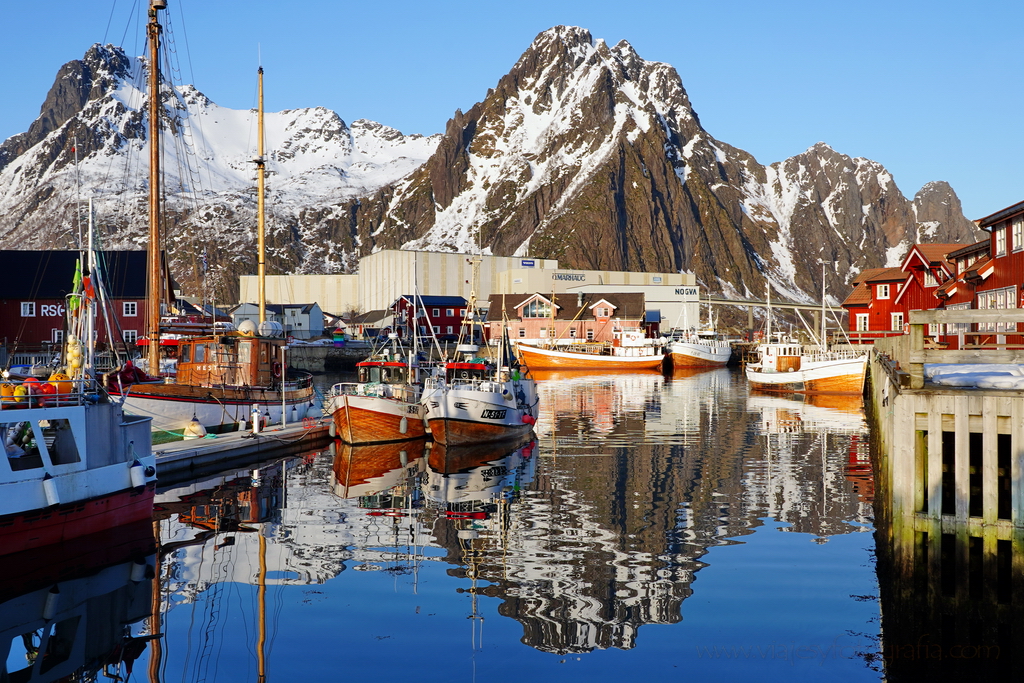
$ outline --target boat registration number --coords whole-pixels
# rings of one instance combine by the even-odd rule
[[[482,419],[493,419],[497,420],[506,418],[507,409],[488,409],[482,411],[481,416]]]

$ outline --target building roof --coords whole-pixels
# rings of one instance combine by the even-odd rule
[[[2,250],[0,254],[0,271],[4,276],[0,281],[0,298],[19,299],[63,299],[72,290],[77,261],[81,254],[77,251],[50,250],[44,251]],[[147,253],[143,251],[109,251],[98,253],[99,263],[103,266],[108,293],[112,298],[125,299],[146,299],[146,283]]]
[[[603,300],[614,306],[611,318],[642,320],[646,310],[645,298],[642,292],[617,293],[601,292],[570,292],[553,294],[553,298],[556,308],[554,317],[558,320],[571,320],[581,318],[593,318],[594,312],[586,309]],[[518,319],[516,308],[535,298],[540,298],[547,302],[552,301],[552,294],[513,294],[491,295],[487,321],[500,321],[504,319]]]
[[[986,229],[997,223],[1010,217],[1018,213],[1024,212],[1024,202],[1020,202],[1015,204],[975,221],[979,228]]]
[[[990,247],[990,239],[985,239],[970,245],[964,246],[959,249],[947,254],[947,258],[952,259],[960,258],[981,252],[987,252]]]
[[[357,325],[372,326],[392,318],[394,314],[391,310],[377,309],[353,316],[349,322],[350,325]]]
[[[273,304],[269,303],[265,304],[266,310],[282,316],[286,309],[301,308],[302,314],[310,314],[314,307],[319,305],[315,303],[291,304]],[[247,302],[243,302],[230,309],[232,314],[237,313],[239,309],[245,306],[252,306],[258,308],[258,303]]]
[[[923,260],[927,260],[929,266],[942,265],[949,272],[955,272],[955,267],[951,260],[948,259],[948,254],[955,252],[967,245],[956,243],[922,243],[913,245],[903,260],[903,268],[907,267],[911,259],[915,254],[919,254]]]
[[[903,282],[908,278],[908,274],[899,267],[894,267],[890,268],[870,269],[875,272],[862,281],[866,283],[881,283],[898,281]]]
[[[392,308],[401,299],[411,302],[415,299],[419,300],[423,306],[465,306],[467,303],[467,299],[461,296],[433,296],[408,294],[402,296],[392,304]]]
[[[984,279],[991,275],[994,269],[994,261],[991,256],[986,255],[976,261],[972,265],[965,269],[962,275],[964,280],[975,279],[979,278]]]

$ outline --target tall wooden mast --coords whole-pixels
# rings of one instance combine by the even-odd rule
[[[258,290],[259,322],[263,324],[266,320],[266,306],[265,283],[266,270],[265,265],[265,164],[264,147],[264,110],[263,87],[263,69],[261,65],[258,70],[258,131],[257,156],[254,160],[257,167],[257,199],[258,203],[257,212],[258,262]]]
[[[166,0],[151,0],[147,30],[149,49],[149,90],[148,127],[150,162],[149,191],[149,243],[147,264],[148,282],[148,300],[147,304],[148,322],[148,371],[155,376],[159,371],[159,346],[163,274],[160,260],[160,165],[159,120],[160,101],[159,48],[161,29],[156,13],[167,8]]]

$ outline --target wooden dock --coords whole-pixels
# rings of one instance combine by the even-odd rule
[[[179,481],[197,474],[238,466],[246,462],[310,451],[327,446],[331,441],[328,417],[315,420],[308,420],[284,427],[271,425],[258,434],[247,431],[212,435],[199,439],[172,442],[152,446],[156,457],[157,475],[160,484]]]

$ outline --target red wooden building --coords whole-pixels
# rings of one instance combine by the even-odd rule
[[[928,310],[936,308],[940,301],[935,295],[940,286],[952,279],[955,267],[946,254],[962,247],[958,244],[915,244],[904,257],[899,267],[867,269],[859,274],[853,281],[854,288],[842,305],[849,313],[849,333],[853,341],[868,343],[880,337],[902,334],[911,310]]]
[[[63,341],[66,328],[67,297],[72,291],[79,251],[0,251],[0,328],[0,340],[9,351],[33,352]],[[146,307],[146,251],[112,251],[98,253],[111,303],[110,325],[116,341],[119,334],[127,344],[145,335]],[[107,327],[101,318],[97,325],[97,342],[108,343]]]
[[[431,336],[431,331],[440,341],[455,341],[459,336],[466,312],[467,300],[460,296],[422,296],[404,295],[395,301],[389,309],[395,314],[395,331],[403,338],[410,338],[414,330],[421,337]]]

